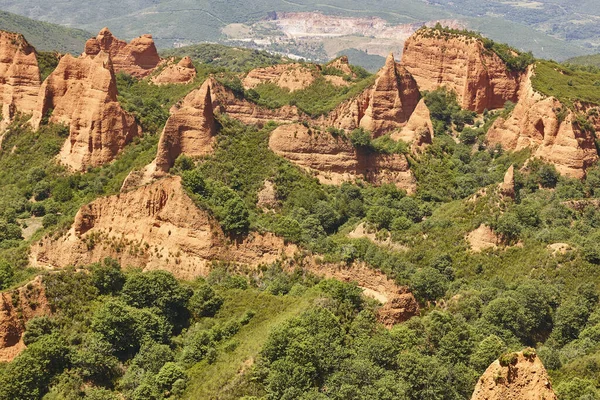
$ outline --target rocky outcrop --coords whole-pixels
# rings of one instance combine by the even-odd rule
[[[490,110],[504,107],[506,101],[516,102],[518,97],[521,73],[509,71],[505,63],[492,51],[485,48],[482,41],[476,38],[457,34],[453,34],[433,29],[424,28],[418,31],[405,42],[402,63],[413,76],[417,83],[420,90],[431,91],[443,86],[456,92],[459,104],[464,108],[481,113],[486,109]]]
[[[235,119],[240,121],[245,124],[256,125],[260,126],[272,121],[282,123],[298,122],[301,118],[298,109],[294,106],[286,106],[276,109],[270,109],[261,107],[254,103],[237,97],[233,92],[221,84],[215,79],[211,77],[206,80],[210,87],[214,111],[220,113],[224,113]]]
[[[70,129],[69,137],[63,146],[58,159],[73,170],[82,171],[89,167],[99,166],[112,161],[133,138],[141,132],[133,117],[122,109],[118,101],[116,81],[109,55],[101,51],[94,57],[73,58],[70,54],[62,57],[55,71],[46,79],[40,90],[37,109],[34,113],[33,125],[38,127],[44,116],[51,114],[49,122],[66,124]]]
[[[249,72],[243,81],[244,89],[252,89],[262,84],[269,83],[274,84],[280,88],[289,90],[291,92],[304,89],[311,85],[319,74],[321,68],[316,65],[291,63],[293,64],[281,64],[268,67],[255,69]]]
[[[151,35],[143,35],[137,38],[133,39],[130,43],[117,39],[107,28],[103,28],[96,37],[88,40],[85,46],[85,54],[92,57],[97,55],[101,52],[109,54],[112,60],[114,66],[115,72],[123,72],[139,78],[145,77],[151,74],[158,65],[161,60]]]
[[[420,313],[419,305],[407,286],[398,286],[393,280],[388,278],[384,273],[374,269],[363,263],[354,263],[350,265],[342,264],[323,263],[322,259],[318,261],[314,258],[306,258],[301,265],[302,269],[318,276],[326,278],[332,278],[346,282],[354,282],[363,289],[363,295],[376,299],[384,305],[378,311],[378,318],[380,322],[389,328],[396,324],[406,321]],[[292,270],[297,266],[292,263],[288,269]]]
[[[153,180],[167,174],[179,156],[184,154],[190,157],[199,157],[212,153],[214,139],[217,132],[216,122],[214,117],[211,97],[210,82],[206,81],[200,88],[189,93],[180,103],[171,109],[171,115],[165,125],[158,144],[157,154],[153,162],[140,171],[132,171],[123,184],[122,191],[126,191],[149,183]]]
[[[157,85],[176,84],[187,84],[193,82],[197,75],[197,71],[190,57],[186,56],[180,60],[176,65],[174,61],[168,65],[156,76],[152,78],[152,82]]]
[[[480,378],[473,393],[471,400],[558,400],[554,392],[547,373],[542,363],[533,350],[530,349],[526,351],[503,356],[500,360],[495,360]]]
[[[488,225],[481,224],[477,229],[471,232],[467,235],[466,239],[470,246],[473,252],[479,252],[483,251],[487,249],[493,249],[497,248],[501,241],[500,239],[493,231]]]
[[[193,91],[184,98],[180,105],[171,110],[171,115],[167,122],[160,138],[156,160],[157,169],[166,173],[170,169],[178,156],[182,154],[192,157],[198,157],[212,153],[212,145],[217,128],[213,112],[210,84],[207,80],[200,88]]]
[[[189,279],[208,274],[211,262],[216,260],[233,261],[250,265],[266,264],[277,261],[282,255],[291,256],[296,250],[295,246],[284,244],[283,240],[271,234],[263,235],[252,233],[241,242],[232,242],[227,239],[218,224],[206,211],[199,209],[183,190],[180,177],[168,177],[133,191],[96,200],[80,209],[70,230],[58,238],[46,237],[33,246],[31,253],[31,265],[57,267],[87,265],[109,256],[119,260],[122,265],[142,268],[146,270],[159,269],[168,270],[180,278]]]
[[[389,136],[395,141],[401,140],[411,145],[411,152],[416,153],[422,150],[424,146],[432,143],[434,132],[429,109],[422,98],[410,117],[407,124],[399,130],[394,132]]]
[[[32,114],[36,107],[38,94],[41,83],[39,69],[35,50],[21,34],[0,31],[0,103],[1,107],[0,130],[10,122],[18,112],[26,114]]]
[[[386,60],[386,64],[379,72],[376,80],[371,92],[369,104],[360,123],[361,127],[373,133],[374,137],[380,136],[390,131],[400,127],[407,123],[409,119],[416,107],[420,99],[420,94],[416,82],[408,71],[402,66],[395,62],[393,54],[390,54]]]
[[[326,67],[340,71],[344,75],[349,76],[355,79],[356,75],[352,70],[350,66],[348,56],[341,56],[326,65]]]
[[[17,289],[8,292],[0,293],[0,362],[10,362],[26,347],[22,339],[26,323],[33,318],[50,314],[51,310],[48,303],[41,277],[37,278],[25,285]]]
[[[489,130],[487,136],[487,141],[490,146],[501,145],[504,149],[516,151],[528,148],[532,148],[532,156],[539,158],[555,165],[558,171],[562,174],[570,177],[581,178],[585,177],[585,170],[599,159],[595,146],[593,132],[587,131],[577,121],[578,115],[564,106],[555,97],[546,97],[534,90],[531,81],[531,77],[534,72],[531,68],[527,77],[524,81],[520,92],[519,101],[508,118],[499,117]],[[589,117],[583,116],[584,121]],[[598,122],[592,121],[594,125]]]
[[[500,186],[500,193],[504,196],[514,199],[516,194],[515,191],[514,165],[511,165],[505,174],[503,182]]]
[[[269,142],[269,146],[274,152],[316,175],[322,183],[335,184],[363,179],[374,184],[391,183],[410,192],[415,191],[415,181],[405,156],[400,154],[380,154],[365,150],[355,149],[347,139],[340,137],[334,137],[330,133],[314,131],[301,124],[293,124],[280,126],[272,132]]]
[[[263,185],[263,188],[259,191],[258,196],[257,206],[265,212],[272,211],[279,205],[277,198],[276,189],[275,185],[271,180],[266,180]]]

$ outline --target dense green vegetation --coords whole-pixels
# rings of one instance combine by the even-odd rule
[[[571,106],[573,102],[582,101],[596,104],[600,104],[600,71],[593,69],[586,69],[575,66],[563,65],[549,61],[537,61],[535,68],[535,74],[532,80],[533,87],[540,92],[550,96],[554,96],[567,106]]]
[[[272,55],[264,51],[260,51],[226,46],[223,45],[206,43],[202,44],[193,45],[162,51],[161,54],[164,57],[179,57],[190,56],[194,62],[204,64],[215,67],[222,67],[235,72],[246,72],[255,68],[278,64],[290,61],[284,57]]]
[[[246,97],[260,105],[269,108],[277,108],[287,105],[295,105],[302,111],[314,118],[327,114],[344,101],[356,96],[374,82],[375,76],[369,75],[366,71],[361,69],[362,73],[355,79],[351,79],[351,85],[347,86],[337,86],[326,80],[324,76],[319,75],[315,81],[307,88],[291,92],[272,83],[259,84],[257,87],[246,92]]]
[[[581,66],[586,67],[586,66],[593,67],[600,67],[600,54],[594,54],[590,55],[582,56],[571,58],[564,62],[568,64]]]
[[[83,30],[70,28],[45,22],[32,20],[21,16],[3,11],[0,11],[0,30],[4,30],[12,32],[18,32],[24,35],[29,42],[40,51],[57,51],[63,53],[81,54],[86,40],[93,36],[93,35]]]

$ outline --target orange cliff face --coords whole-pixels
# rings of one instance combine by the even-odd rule
[[[527,76],[524,80],[519,95],[520,99],[509,117],[505,119],[501,117],[497,119],[487,133],[487,141],[490,146],[500,145],[507,150],[517,151],[526,148],[532,148],[532,156],[554,164],[559,172],[564,175],[575,178],[584,178],[585,170],[598,160],[598,154],[595,146],[593,133],[584,131],[577,123],[575,112],[570,110],[553,97],[546,97],[534,90],[530,79],[535,70],[531,67]],[[593,124],[600,128],[600,121],[592,120]]]
[[[42,266],[65,267],[71,265],[80,266],[100,261],[107,257],[112,257],[120,261],[121,265],[143,268],[147,270],[161,269],[169,271],[181,279],[191,279],[209,274],[212,260],[232,261],[252,266],[275,262],[283,255],[291,257],[296,250],[295,246],[285,244],[283,240],[271,234],[250,233],[244,240],[229,242],[215,219],[206,211],[199,209],[188,196],[182,186],[180,177],[170,176],[132,191],[113,196],[98,199],[80,209],[70,230],[58,238],[48,236],[32,247],[31,259],[32,265]]]
[[[272,132],[269,142],[269,147],[277,154],[310,172],[314,173],[321,182],[327,184],[339,184],[360,179],[376,184],[391,183],[410,192],[415,191],[416,185],[407,160],[404,155],[398,154],[385,155],[355,149],[347,139],[332,136],[330,133],[313,131],[301,124],[281,125]]]
[[[50,122],[67,124],[70,130],[69,137],[63,146],[59,155],[59,160],[73,170],[81,171],[89,167],[99,166],[113,160],[133,137],[139,134],[140,130],[133,117],[122,109],[117,99],[117,90],[115,77],[109,55],[101,52],[94,57],[88,56],[77,58],[67,55],[63,57],[55,70],[46,80],[41,87],[36,111],[34,112],[33,125],[38,127],[43,117],[52,110]]]
[[[159,64],[161,60],[151,35],[143,35],[137,38],[133,39],[130,43],[117,39],[107,28],[103,28],[96,38],[89,39],[86,44],[84,54],[94,56],[98,54],[102,51],[110,55],[113,63],[115,72],[124,72],[129,74],[138,78],[142,78],[150,75]]]
[[[512,359],[508,359],[508,365],[502,365],[499,360],[494,361],[483,374],[478,381],[473,394],[470,400],[557,400],[558,398],[553,390],[546,370],[542,362],[532,349],[528,352],[513,353]]]
[[[17,113],[32,114],[36,107],[38,94],[41,83],[39,69],[35,50],[25,39],[21,34],[0,31],[0,89],[1,115],[0,128],[9,123]]]
[[[459,104],[464,108],[481,113],[486,109],[490,110],[504,107],[506,101],[517,102],[522,73],[508,71],[506,64],[492,51],[484,48],[483,42],[475,38],[441,32],[434,29],[421,29],[406,41],[401,64],[413,75],[418,84],[420,90],[431,91],[443,86],[456,92]]]
[[[167,174],[179,156],[184,154],[190,157],[197,157],[212,154],[214,138],[217,132],[217,124],[213,112],[210,84],[210,80],[206,80],[200,88],[189,93],[178,106],[174,106],[171,110],[171,115],[167,121],[159,140],[156,157],[152,162],[140,171],[132,171],[123,183],[122,191],[127,191],[136,187],[147,184],[154,180]]]
[[[378,72],[377,79],[371,91],[369,103],[359,124],[363,128],[372,132],[374,137],[380,136],[406,124],[416,107],[420,99],[420,95],[417,83],[410,73],[402,66],[397,63],[391,53],[386,60],[385,66]]]

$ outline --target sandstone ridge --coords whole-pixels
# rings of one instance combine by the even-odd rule
[[[32,318],[50,314],[51,312],[45,293],[44,287],[42,283],[42,278],[38,276],[37,278],[25,285],[15,290],[0,293],[0,362],[10,362],[26,347],[23,341],[22,336],[25,330],[25,324]]]
[[[400,154],[378,154],[354,148],[348,139],[334,136],[327,132],[317,132],[301,124],[281,125],[272,132],[269,142],[269,146],[274,152],[316,175],[322,183],[335,184],[362,179],[375,184],[391,183],[410,192],[415,191],[415,182],[405,156]]]
[[[189,84],[195,80],[197,73],[196,69],[190,57],[186,56],[177,63],[171,62],[156,76],[152,77],[152,82],[157,85],[176,84]]]
[[[199,209],[183,190],[180,177],[168,177],[129,192],[96,200],[80,209],[70,230],[59,238],[46,237],[33,246],[31,254],[32,265],[51,267],[80,266],[100,261],[106,257],[116,258],[123,265],[143,268],[147,270],[160,269],[170,271],[179,278],[188,279],[207,275],[210,270],[210,263],[217,260],[232,261],[252,266],[274,262],[283,255],[292,256],[296,250],[296,246],[284,244],[283,240],[271,234],[250,233],[243,241],[235,242],[226,238],[217,222],[205,211]]]
[[[212,100],[209,79],[199,88],[189,93],[179,105],[174,106],[171,110],[171,115],[166,123],[158,143],[157,155],[153,161],[140,171],[132,171],[123,184],[122,190],[125,191],[149,183],[154,179],[166,175],[175,162],[178,156],[184,154],[190,157],[198,157],[213,153],[213,143],[217,129],[215,118],[213,112]]]
[[[90,39],[86,42],[84,54],[92,57],[104,52],[110,55],[114,66],[115,72],[124,72],[133,76],[140,78],[150,75],[159,64],[161,60],[151,35],[143,35],[134,39],[129,43],[116,38],[107,28],[103,28],[95,38]]]

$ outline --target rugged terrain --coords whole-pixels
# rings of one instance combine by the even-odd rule
[[[595,141],[600,103],[595,72],[541,60],[471,32],[437,26],[420,29],[408,39],[400,62],[391,53],[375,75],[340,57],[321,65],[208,46],[188,57],[160,59],[150,34],[126,43],[105,29],[86,43],[81,55],[47,59],[18,34],[0,33],[0,90],[3,112],[0,181],[0,361],[0,399],[87,399],[305,398],[514,399],[596,398],[600,392],[595,373],[600,325],[599,168]]]

